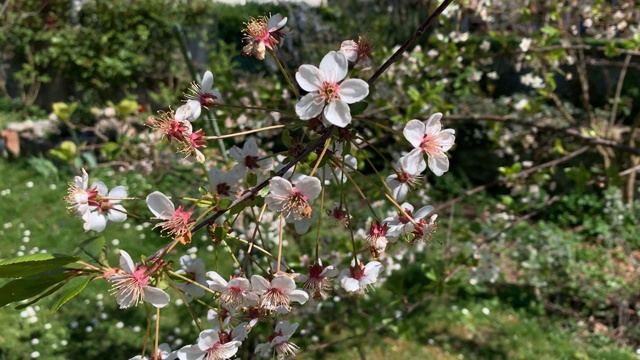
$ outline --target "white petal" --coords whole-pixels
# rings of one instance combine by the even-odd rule
[[[303,304],[307,302],[309,298],[309,296],[305,291],[301,290],[295,290],[290,293],[289,292],[289,297],[292,302],[296,302],[300,304]]]
[[[411,144],[415,148],[419,147],[421,144],[425,134],[425,128],[426,128],[425,124],[421,121],[413,119],[408,122],[405,127],[403,133],[405,137]]]
[[[194,345],[188,345],[178,350],[177,355],[178,355],[178,359],[183,360],[202,360],[204,357],[206,353],[199,348],[198,346]]]
[[[207,350],[220,341],[220,339],[217,331],[211,329],[202,331],[199,335],[198,342],[198,347],[202,350]]]
[[[324,76],[324,80],[332,83],[336,83],[344,79],[347,73],[348,69],[348,63],[346,58],[344,54],[340,52],[332,51],[323,57],[319,67]]]
[[[272,32],[281,28],[284,27],[287,21],[287,17],[283,17],[278,13],[269,18],[267,26],[269,32]]]
[[[103,196],[107,196],[108,192],[108,189],[104,183],[100,181],[96,181],[91,185],[91,189],[96,188],[97,191],[99,195]]]
[[[360,289],[360,286],[358,281],[357,280],[350,277],[346,277],[341,280],[341,284],[344,289],[348,292],[354,292]]]
[[[426,128],[425,133],[427,133],[433,135],[440,133],[441,129],[441,123],[440,121],[443,115],[443,114],[438,112],[431,115],[427,121],[425,122],[425,126]]]
[[[122,250],[120,250],[120,256],[119,265],[122,270],[129,274],[133,274],[135,271],[135,265],[131,257],[126,251]]]
[[[93,212],[87,214],[90,214],[88,223],[89,225],[89,229],[97,232],[101,232],[106,228],[107,218],[102,214],[97,211]]]
[[[164,291],[158,288],[147,286],[143,287],[144,297],[144,301],[149,303],[158,308],[162,308],[168,304],[170,300],[170,296]]]
[[[358,53],[358,47],[357,43],[353,40],[347,40],[342,42],[340,49],[340,51],[344,54],[348,61],[353,62],[357,61]]]
[[[343,128],[350,124],[351,120],[350,107],[343,101],[338,99],[334,99],[325,107],[324,112],[324,116],[327,121],[336,126]]]
[[[155,191],[146,197],[146,202],[150,211],[154,214],[156,218],[167,219],[171,217],[175,212],[175,206],[169,198],[165,195],[159,191]]]
[[[301,120],[308,120],[316,117],[321,114],[324,107],[325,106],[324,101],[321,96],[317,93],[309,93],[301,98],[295,105],[295,109],[296,113]]]
[[[209,287],[210,288],[215,291],[222,292],[226,290],[228,284],[226,280],[220,275],[216,272],[215,271],[211,271],[206,273],[206,276],[212,279],[210,282],[208,279],[207,283]]]
[[[409,188],[406,184],[400,183],[398,183],[398,186],[394,188],[394,187],[389,186],[392,190],[392,194],[395,200],[398,201],[403,201],[406,197],[408,193]]]
[[[270,282],[263,277],[259,275],[253,275],[251,278],[252,290],[259,292],[261,292],[265,291],[271,287],[271,286]]]
[[[296,80],[302,89],[308,92],[315,92],[319,90],[323,84],[325,80],[323,75],[320,70],[316,67],[312,65],[308,65],[304,64],[306,65],[301,65],[295,75]]]
[[[229,155],[236,161],[241,164],[243,163],[245,155],[243,150],[238,147],[234,145],[229,151]]]
[[[110,221],[117,222],[122,222],[126,220],[127,218],[126,209],[121,205],[113,205],[113,208],[109,210],[108,214],[108,218]]]
[[[417,169],[415,170],[421,169],[420,173],[426,169],[426,163],[424,159],[424,153],[420,147],[418,147],[411,151],[400,159],[401,163],[406,163],[407,168],[412,169]]]
[[[420,158],[416,161],[410,161],[411,157],[406,156],[401,158],[399,162],[402,170],[411,175],[418,175],[422,173],[426,168],[426,164],[423,160],[422,154],[420,154]]]
[[[218,347],[217,355],[218,355],[220,359],[229,359],[233,357],[237,352],[239,347],[242,343],[239,341],[234,340],[223,344]]]
[[[294,223],[294,227],[296,231],[296,233],[301,234],[302,234],[306,233],[309,229],[315,217],[315,211],[312,216],[312,218],[304,218]]]
[[[293,187],[291,183],[287,180],[281,177],[273,177],[270,183],[270,187],[269,192],[277,196],[289,196],[293,191]]]
[[[436,209],[433,206],[429,205],[428,205],[421,208],[415,212],[413,214],[414,219],[422,219],[426,217],[428,215]]]
[[[203,76],[201,84],[202,91],[206,93],[210,91],[213,85],[214,80],[213,75],[211,71],[206,71]]]
[[[441,157],[429,157],[428,160],[428,165],[429,167],[433,172],[436,176],[440,176],[447,172],[449,168],[449,159],[445,156]]]
[[[295,188],[299,191],[306,197],[309,204],[312,204],[316,198],[320,195],[322,189],[320,181],[318,178],[310,176],[306,176],[295,182]]]
[[[122,198],[126,198],[127,196],[127,192],[125,187],[123,186],[116,186],[110,191],[108,195],[109,197]],[[120,200],[111,200],[112,203],[116,203],[122,201]]]
[[[278,275],[272,280],[271,285],[273,287],[281,290],[285,292],[285,293],[289,293],[295,290],[296,286],[294,280],[288,276],[284,275]]]
[[[363,80],[359,79],[347,79],[339,85],[338,92],[339,95],[342,100],[349,104],[357,102],[362,100],[368,95],[369,91],[369,87],[368,83]]]

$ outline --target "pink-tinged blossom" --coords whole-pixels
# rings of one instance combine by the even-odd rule
[[[172,352],[170,347],[167,343],[163,343],[158,346],[158,351],[156,357],[149,358],[145,356],[138,355],[131,358],[128,360],[172,360],[177,359],[177,352]]]
[[[308,267],[309,271],[309,274],[300,274],[297,278],[297,282],[304,283],[303,287],[312,297],[315,301],[319,301],[327,296],[327,292],[333,288],[332,279],[339,274],[337,269],[331,265],[327,266],[323,266],[319,258],[317,263]]]
[[[380,221],[375,221],[377,222],[372,222],[366,242],[369,247],[371,255],[375,258],[379,257],[380,254],[385,251],[386,247],[388,243],[387,234],[388,225],[385,223],[380,223]]]
[[[351,217],[351,216],[347,214],[347,211],[343,209],[338,203],[334,203],[334,207],[325,211],[329,217],[332,224],[338,225],[344,227],[348,227]]]
[[[376,281],[378,276],[384,268],[380,262],[376,261],[371,261],[365,267],[360,261],[356,264],[352,260],[352,265],[347,269],[343,270],[341,274],[341,286],[348,292],[364,292],[367,288],[368,285],[372,285]]]
[[[348,61],[355,63],[355,69],[367,70],[371,68],[372,62],[371,55],[372,51],[372,47],[369,41],[368,41],[361,36],[359,36],[358,41],[350,40],[343,41],[341,45],[340,50],[346,57]]]
[[[267,157],[260,159],[259,153],[259,149],[255,140],[252,138],[246,141],[242,149],[234,145],[229,151],[230,156],[236,161],[238,162],[238,166],[244,171],[252,171],[256,172],[262,169],[270,169],[273,163],[272,159]]]
[[[414,207],[408,203],[402,203],[401,207],[405,213],[399,211],[397,215],[383,219],[385,220],[382,221],[388,225],[387,236],[386,234],[387,239],[393,242],[403,235],[410,234],[417,230],[421,233],[428,230],[433,229],[432,226],[435,219],[433,215],[428,219],[424,219],[436,209],[432,206],[430,204],[419,209],[414,213]]]
[[[307,231],[311,223],[312,217],[312,210],[311,205],[319,195],[321,191],[321,187],[320,180],[314,177],[302,175],[294,178],[293,183],[281,177],[275,177],[271,179],[269,193],[265,198],[265,202],[270,210],[282,212],[286,222],[293,222],[298,233],[303,233]]]
[[[150,210],[154,215],[156,219],[163,220],[155,225],[154,228],[158,227],[169,236],[176,238],[182,238],[186,235],[190,236],[189,226],[195,222],[195,220],[191,218],[193,211],[185,211],[181,205],[176,209],[174,204],[167,196],[160,192],[156,191],[146,196],[146,202]]]
[[[302,304],[309,300],[309,296],[305,291],[297,289],[294,281],[291,277],[284,275],[276,275],[273,280],[269,281],[260,275],[252,275],[251,280],[252,290],[261,296],[261,300],[260,304],[262,308],[271,311],[276,311],[279,313],[286,313],[290,311],[291,307],[291,302],[296,302]]]
[[[403,133],[406,139],[410,142],[414,149],[406,155],[408,165],[416,168],[420,168],[424,162],[424,155],[426,154],[428,158],[428,166],[436,176],[440,176],[449,170],[449,159],[445,153],[454,145],[455,139],[455,130],[451,129],[442,129],[440,121],[443,115],[440,113],[435,113],[426,121],[410,120],[405,127]]]
[[[92,184],[90,189],[85,192],[88,195],[86,204],[82,204],[78,205],[78,213],[85,222],[83,226],[85,231],[93,230],[101,233],[106,227],[107,221],[118,222],[124,222],[127,218],[126,210],[120,203],[122,199],[127,197],[127,193],[124,186],[118,186],[109,191],[105,184],[101,181],[97,181]],[[79,212],[82,209],[84,213]]]
[[[189,131],[184,133],[184,140],[179,148],[179,152],[185,155],[185,158],[194,158],[199,163],[204,163],[205,159],[204,154],[198,148],[206,148],[206,141],[204,131],[201,129],[195,132]]]
[[[246,335],[242,327],[236,327],[240,330],[235,329],[231,335],[223,331],[219,331],[211,329],[202,331],[199,336],[197,344],[193,345],[188,345],[178,350],[177,355],[180,360],[218,360],[229,359],[235,356]]]
[[[112,289],[115,293],[117,302],[121,309],[135,306],[142,301],[148,302],[156,307],[161,308],[167,305],[170,299],[169,295],[164,291],[155,287],[149,286],[151,274],[149,268],[142,266],[136,267],[130,255],[125,250],[120,250],[120,268],[106,275],[106,279],[112,283]]]
[[[235,199],[237,196],[238,188],[236,185],[245,173],[242,168],[235,167],[226,173],[217,168],[212,168],[208,173],[209,178],[214,188],[210,190],[222,198],[228,198]]]
[[[284,36],[287,31],[285,27],[287,20],[286,16],[283,18],[279,13],[269,17],[261,16],[256,19],[251,17],[248,22],[245,23],[246,27],[243,31],[244,35],[244,40],[248,42],[242,49],[242,54],[246,56],[254,55],[258,60],[264,60],[266,49],[274,50]]]
[[[221,102],[221,94],[217,88],[212,89],[214,81],[213,75],[211,71],[206,71],[204,74],[200,83],[193,82],[189,90],[191,92],[185,95],[188,101],[195,101],[204,108],[209,109],[209,107]]]
[[[186,277],[195,282],[195,283],[186,282],[178,284],[186,293],[193,297],[200,297],[205,295],[205,290],[202,286],[207,287],[208,285],[205,276],[205,268],[204,263],[200,258],[192,259],[190,255],[184,255],[180,257],[180,263],[181,269],[175,272]]]
[[[403,201],[406,197],[410,189],[415,188],[419,185],[422,179],[421,173],[426,169],[426,163],[423,161],[410,161],[410,158],[406,157],[402,157],[394,167],[396,173],[387,177],[385,181],[396,201]]]
[[[173,140],[180,142],[184,141],[184,137],[186,133],[191,131],[191,124],[186,120],[181,120],[177,119],[176,114],[172,111],[166,112],[160,111],[158,116],[150,116],[148,119],[147,124],[151,129],[160,134],[162,138],[167,138],[170,143]]]
[[[259,296],[252,291],[252,286],[248,279],[240,277],[234,278],[228,282],[221,277],[218,273],[214,271],[206,272],[206,276],[212,279],[206,281],[210,289],[220,293],[220,300],[224,303],[232,307],[244,307],[257,305],[259,302]]]
[[[338,127],[343,128],[350,124],[352,118],[348,104],[355,103],[364,99],[369,93],[369,84],[362,79],[349,79],[342,81],[347,74],[348,64],[345,55],[339,52],[331,51],[322,59],[319,69],[312,65],[301,65],[295,76],[298,83],[302,89],[309,92],[295,104],[296,113],[301,120],[310,120],[322,114],[327,122]]]
[[[254,353],[259,353],[263,356],[270,356],[274,350],[278,358],[285,358],[294,354],[298,350],[298,346],[288,341],[296,330],[300,324],[296,323],[290,324],[289,320],[279,321],[273,334],[268,337],[268,342],[259,344],[256,347]]]

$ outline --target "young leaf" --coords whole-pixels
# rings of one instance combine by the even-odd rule
[[[28,255],[7,260],[0,262],[0,278],[22,278],[44,273],[56,269],[80,259],[77,257],[59,254],[52,254],[46,253],[44,254],[38,254]]]
[[[67,283],[72,283],[73,285],[65,291],[61,297],[57,299],[53,305],[51,310],[51,314],[55,313],[60,307],[70,300],[76,296],[87,286],[89,282],[96,277],[91,276],[91,277],[87,276],[86,278],[78,278],[72,279]]]

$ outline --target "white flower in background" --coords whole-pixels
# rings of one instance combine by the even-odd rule
[[[370,43],[365,39],[361,36],[359,36],[358,41],[350,40],[343,41],[341,44],[340,50],[345,56],[348,61],[355,63],[355,69],[359,69],[366,70],[371,68],[372,62],[371,57],[372,47]]]
[[[320,180],[314,177],[302,175],[296,177],[292,183],[285,179],[280,177],[271,178],[269,194],[265,198],[265,202],[270,210],[282,212],[286,222],[293,222],[298,233],[304,233],[309,228],[312,218],[312,210],[311,206],[316,198],[320,195],[321,189]]]
[[[192,259],[190,255],[184,255],[180,257],[181,269],[176,272],[205,287],[209,286],[208,285],[205,275],[205,267],[203,261],[200,259]],[[178,284],[186,293],[194,297],[200,297],[205,295],[205,289],[193,283],[186,282]]]
[[[492,72],[487,73],[487,78],[494,80],[498,79],[499,77],[499,76],[496,71],[492,71]]]
[[[538,89],[544,87],[544,82],[542,78],[531,73],[528,73],[520,77],[520,80],[523,85],[533,87],[531,88]]]
[[[426,169],[426,164],[424,161],[420,162],[412,161],[407,157],[403,157],[393,166],[396,173],[387,177],[385,181],[391,192],[395,200],[399,201],[403,201],[406,197],[410,189],[415,188],[421,183],[422,179],[421,173]]]
[[[438,51],[434,49],[430,49],[427,53],[427,56],[430,58],[434,58],[438,56],[439,54],[439,52]]]
[[[188,100],[187,103],[190,103],[191,101],[195,101],[204,108],[209,109],[209,106],[213,106],[220,102],[221,96],[220,91],[216,88],[212,89],[214,81],[213,74],[209,71],[205,71],[200,84],[195,82],[191,84],[191,88],[188,90],[192,93],[185,95]],[[199,112],[196,118],[196,120],[199,116]]]
[[[90,195],[90,191],[88,187],[88,174],[83,167],[82,170],[82,176],[75,176],[74,181],[69,183],[68,195],[65,197],[65,201],[69,204],[68,208],[70,211],[74,211],[79,214],[83,214],[87,211],[89,206],[88,203]]]
[[[409,166],[413,168],[420,168],[424,160],[425,153],[428,158],[428,166],[433,171],[436,176],[440,176],[449,170],[449,160],[445,153],[452,147],[455,141],[455,130],[451,129],[442,129],[440,121],[442,117],[442,113],[435,113],[426,121],[410,120],[405,127],[403,133],[406,139],[413,145],[414,149],[410,153],[406,155]]]
[[[119,203],[128,196],[124,186],[118,186],[109,191],[105,184],[100,181],[92,183],[91,189],[87,193],[89,194],[86,210],[84,205],[78,207],[78,209],[85,209],[85,213],[81,214],[81,218],[85,221],[84,226],[85,231],[93,230],[101,233],[106,227],[107,221],[118,222],[124,222],[127,218],[126,210]]]
[[[525,109],[529,106],[529,102],[528,99],[522,99],[513,105],[513,106],[515,110],[520,111],[524,110]]]
[[[341,286],[348,292],[364,292],[368,285],[372,285],[376,281],[379,274],[384,268],[380,262],[376,261],[371,261],[365,266],[358,260],[357,266],[353,260],[349,269],[344,269],[341,273]]]
[[[400,212],[396,215],[391,217],[386,218],[382,221],[388,225],[386,236],[392,242],[397,240],[401,236],[414,232],[416,225],[418,225],[431,213],[436,209],[432,206],[430,204],[419,209],[414,213],[414,207],[408,203],[403,203],[401,206],[405,213]]]
[[[469,283],[473,285],[484,282],[494,283],[498,278],[500,270],[496,263],[497,257],[487,249],[484,248],[474,252],[474,258],[478,260],[477,266],[471,267],[469,274]]]
[[[105,275],[106,279],[113,284],[113,290],[116,294],[116,299],[121,309],[136,306],[139,302],[144,301],[149,303],[156,307],[161,308],[167,305],[170,299],[169,295],[164,291],[158,288],[149,286],[151,273],[148,268],[144,266],[136,267],[130,255],[125,250],[120,250],[120,268]]]
[[[278,322],[273,333],[269,338],[269,342],[258,344],[255,349],[254,353],[259,353],[263,356],[271,356],[274,349],[278,358],[285,358],[294,354],[298,350],[298,346],[289,342],[290,338],[300,325],[297,323],[290,324],[288,320]]]
[[[170,347],[167,343],[163,343],[158,346],[158,351],[157,356],[150,358],[144,356],[138,355],[131,358],[128,360],[172,360],[177,359],[177,352],[172,352]]]
[[[489,51],[491,47],[491,45],[490,41],[486,40],[483,40],[479,47],[481,50],[485,51]]]
[[[261,296],[261,307],[267,310],[276,311],[279,313],[287,313],[291,310],[290,302],[296,302],[302,304],[309,300],[309,296],[305,291],[297,289],[294,281],[291,277],[284,275],[276,275],[273,280],[269,281],[260,275],[252,275],[251,280],[252,290]]]
[[[158,223],[153,228],[159,227],[170,236],[183,239],[188,236],[184,243],[189,243],[191,235],[188,227],[196,221],[190,218],[194,211],[184,211],[181,205],[176,210],[174,204],[167,196],[160,192],[156,191],[146,196],[146,202],[150,210],[154,215],[156,219],[165,220]]]
[[[349,104],[363,100],[369,94],[369,85],[362,79],[349,79],[342,81],[347,74],[348,64],[345,55],[339,52],[331,51],[322,60],[319,68],[312,65],[301,65],[296,74],[296,79],[301,88],[309,93],[297,102],[295,106],[296,113],[301,120],[308,120],[323,114],[324,120],[333,125],[343,128],[350,124],[352,118],[350,112]]]
[[[242,342],[235,338],[227,339],[228,334],[224,333],[221,336],[218,331],[210,329],[211,330],[205,330],[200,333],[197,344],[193,345],[188,345],[178,350],[177,355],[180,360],[218,360],[229,359],[235,356]]]
[[[259,153],[259,149],[255,140],[252,138],[246,141],[242,149],[234,145],[229,151],[229,154],[234,160],[238,162],[238,166],[242,169],[243,172],[250,171],[258,171],[261,169],[270,169],[273,162],[271,158],[267,157],[260,159]]]
[[[324,180],[326,185],[332,181],[339,184],[344,184],[348,179],[344,172],[350,173],[357,168],[357,159],[353,156],[349,154],[343,155],[343,147],[342,143],[332,145],[327,151],[326,156],[330,156],[331,158],[318,172],[318,177]]]
[[[210,289],[211,289],[220,293],[220,300],[224,303],[232,307],[238,307],[253,306],[259,304],[259,297],[252,290],[251,284],[248,279],[240,277],[234,278],[228,282],[221,277],[218,273],[214,271],[206,272],[206,276],[212,279],[206,281]]]
[[[287,21],[287,17],[283,18],[280,14],[276,14],[268,18],[264,16],[256,18],[251,18],[245,23],[246,27],[243,31],[245,40],[249,42],[242,48],[242,54],[246,56],[254,55],[258,60],[264,60],[266,49],[274,50],[287,31],[285,27]]]
[[[532,39],[528,38],[523,38],[520,43],[519,46],[522,52],[527,52],[529,49],[532,43]]]
[[[208,174],[210,180],[213,187],[212,191],[222,198],[228,198],[235,199],[237,196],[238,187],[235,186],[244,174],[244,170],[237,167],[235,167],[226,173],[223,173],[219,168],[212,168]]]

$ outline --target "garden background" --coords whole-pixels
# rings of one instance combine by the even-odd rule
[[[371,89],[363,118],[400,130],[409,119],[426,119],[436,111],[444,113],[443,125],[456,130],[456,146],[450,153],[451,170],[443,178],[430,175],[415,197],[438,208],[439,229],[430,243],[409,251],[397,245],[381,261],[385,266],[384,281],[362,298],[334,299],[322,310],[303,309],[295,315],[302,326],[293,340],[301,348],[299,358],[364,359],[427,358],[570,358],[634,359],[640,344],[638,261],[640,240],[638,189],[640,104],[640,9],[634,1],[456,0]],[[0,260],[42,252],[70,252],[91,235],[82,233],[81,222],[65,211],[67,184],[83,167],[105,182],[114,177],[133,195],[195,187],[190,168],[181,165],[166,146],[149,142],[144,121],[159,110],[180,106],[180,98],[197,75],[211,69],[223,97],[245,106],[292,108],[292,102],[281,95],[287,86],[274,61],[242,56],[242,29],[250,17],[279,13],[288,17],[291,32],[280,46],[290,75],[303,63],[318,63],[326,52],[339,49],[341,41],[364,36],[373,44],[373,70],[389,57],[439,5],[437,0],[335,0],[322,7],[288,3],[234,6],[199,0],[95,1],[4,0],[0,6],[0,151]],[[106,283],[95,283],[51,315],[56,298],[0,308],[0,359],[127,359],[139,353],[147,319],[141,307],[120,311]],[[132,219],[109,227],[103,234],[114,263],[120,247],[148,255],[164,243],[149,223]],[[274,112],[227,108],[214,111],[216,125],[225,133],[294,121]],[[401,137],[356,120],[353,127],[376,140],[359,154],[381,169],[391,169],[379,156],[397,153]],[[185,309],[164,317],[161,335],[175,350],[198,336]],[[213,260],[213,246],[210,237],[196,233],[188,252]],[[285,148],[280,132],[260,132],[260,142],[273,151]],[[225,139],[226,149],[247,139]],[[251,344],[238,355],[249,359]],[[358,171],[371,176],[368,164]],[[144,212],[143,202],[130,210]],[[292,256],[289,266],[304,262]],[[328,232],[325,237],[345,236]]]

